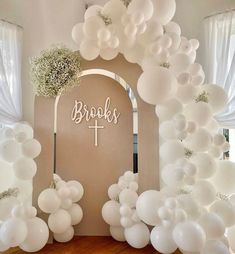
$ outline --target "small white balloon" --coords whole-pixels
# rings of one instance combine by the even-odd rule
[[[102,10],[102,6],[98,5],[93,5],[88,8],[87,9],[85,13],[84,18],[85,20],[89,18],[89,17],[96,16],[97,16],[98,13]]]
[[[167,228],[161,225],[153,228],[153,229],[151,232],[151,242],[153,246],[158,252],[168,254],[175,252],[177,250],[177,246],[172,236],[172,228]]]
[[[222,146],[225,142],[226,140],[224,135],[220,134],[216,134],[215,136],[214,134],[213,141],[216,146]]]
[[[152,17],[154,9],[153,8],[153,4],[151,0],[142,1],[140,0],[134,0],[132,1],[131,1],[128,7],[128,13],[132,14],[141,11],[144,16],[144,18],[146,21],[150,19]]]
[[[87,41],[83,40],[80,45],[80,52],[82,57],[87,60],[90,61],[95,59],[99,56],[100,50],[96,44],[92,41]]]
[[[123,190],[122,190],[119,196],[119,200],[120,204],[124,205],[125,204],[132,208],[135,207],[138,197],[138,194],[136,192],[129,189],[125,189]]]
[[[0,177],[1,181],[0,188],[0,192],[6,191],[7,189],[11,188],[14,183],[14,181],[15,177],[14,172],[10,164],[2,160],[0,160]],[[1,210],[0,213],[1,215]],[[1,200],[0,202],[1,203]],[[0,205],[1,207],[1,204]]]
[[[32,179],[35,175],[37,170],[37,166],[34,160],[30,158],[25,157],[21,157],[23,158],[18,159],[13,165],[14,172],[17,178],[21,179],[22,180],[32,180]]]
[[[235,249],[235,226],[232,226],[234,227],[230,227],[227,231],[227,234],[230,247],[234,253]]]
[[[159,133],[162,138],[167,139],[175,139],[176,137],[176,132],[174,123],[171,121],[166,121],[162,123],[161,122],[159,129]]]
[[[84,33],[87,38],[91,40],[96,40],[97,38],[97,33],[99,29],[105,27],[105,25],[103,21],[100,17],[96,16],[92,16],[88,18],[87,18],[84,23],[83,28]],[[81,50],[81,47],[80,48]]]
[[[120,221],[121,218],[120,213],[120,204],[116,201],[112,200],[105,203],[102,209],[102,216],[105,222],[110,225],[113,226],[121,226]]]
[[[84,36],[83,29],[83,23],[77,23],[72,29],[72,38],[78,46],[80,49],[80,45]]]
[[[114,184],[110,186],[108,190],[108,195],[111,200],[117,200],[121,191],[120,186],[119,188],[118,184]]]
[[[35,139],[30,139],[26,141],[22,144],[22,151],[25,156],[33,159],[37,157],[40,154],[41,150],[41,144]]]
[[[71,241],[73,239],[74,235],[74,229],[71,225],[66,231],[60,234],[55,234],[54,232],[53,236],[56,241],[61,243],[65,243]]]
[[[125,242],[126,240],[125,241],[124,228],[122,227],[118,227],[110,226],[110,233],[113,238],[117,241],[121,242]]]
[[[187,55],[182,53],[179,53],[172,56],[171,57],[169,63],[170,61],[170,71],[171,69],[174,73],[178,74],[185,71],[189,66],[191,63],[190,59]]]
[[[78,224],[82,221],[83,215],[83,211],[81,207],[77,204],[72,204],[72,205],[68,210],[69,215],[70,213],[71,219],[71,225],[74,226]]]
[[[171,21],[170,23],[169,21],[169,23],[165,25],[165,29],[166,33],[174,33],[180,36],[181,34],[181,29],[179,25],[179,24],[176,23]]]
[[[73,180],[72,181],[68,181],[66,184],[67,187],[71,187],[76,189],[77,190],[74,194],[74,196],[72,192],[72,201],[76,203],[77,202],[81,200],[84,194],[84,189],[81,183],[77,181]],[[71,191],[71,188],[70,189]]]
[[[144,223],[140,223],[132,226],[133,227],[126,228],[124,232],[126,240],[130,246],[131,246],[138,249],[143,248],[149,244],[150,237],[150,233],[148,228]]]
[[[177,91],[176,96],[179,101],[184,104],[187,104],[193,101],[196,97],[198,93],[198,88],[190,84],[189,84],[182,86],[183,85],[178,86],[178,90]]]
[[[61,201],[57,194],[56,190],[54,189],[45,189],[45,190],[41,192],[38,198],[38,203],[39,207],[43,212],[48,213],[54,213],[57,211],[61,204]]]
[[[166,162],[171,163],[184,156],[185,151],[183,146],[181,142],[179,141],[168,141],[161,145],[160,150],[160,156],[162,160]]]
[[[50,214],[48,220],[48,225],[51,231],[56,234],[60,234],[63,233],[68,230],[68,229],[71,225],[71,217],[69,213],[65,210],[61,209],[59,209],[54,213]]]
[[[26,134],[25,135],[25,140],[30,139],[34,138],[33,137],[33,130],[31,126],[29,124],[25,123],[16,123],[13,128],[14,132],[16,135],[17,137],[17,134],[22,133]]]
[[[21,155],[21,147],[19,143],[12,139],[11,139],[3,141],[0,145],[0,155],[2,159],[10,163],[11,163],[17,160]]]

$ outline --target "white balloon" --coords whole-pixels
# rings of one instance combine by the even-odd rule
[[[25,221],[19,218],[10,218],[2,223],[0,230],[0,238],[4,245],[12,247],[15,247],[21,244],[26,239],[28,231]]]
[[[8,127],[4,127],[0,129],[0,140],[2,141],[8,139],[13,139],[15,137],[15,133],[13,129]]]
[[[93,16],[97,16],[98,13],[102,10],[102,6],[98,5],[93,5],[88,8],[87,9],[85,13],[84,18],[85,20]]]
[[[173,87],[176,83],[176,79],[175,78],[170,71],[165,68],[161,67],[156,67],[154,68],[150,68],[142,73],[138,81],[137,88],[138,92],[140,96],[145,102],[156,105],[157,104],[164,102],[171,94]]]
[[[25,218],[30,219],[35,218],[37,215],[37,209],[34,207],[30,206],[26,206],[25,208],[24,206],[24,214]]]
[[[197,50],[199,47],[199,41],[196,39],[191,39],[190,42],[194,50]]]
[[[11,166],[7,163],[1,160],[0,161],[0,192],[6,191],[8,189],[13,186],[15,176]]]
[[[157,209],[161,207],[163,204],[163,198],[160,192],[152,190],[150,190],[142,193],[139,197],[136,204],[136,211],[140,219],[145,223],[152,226],[155,226],[160,223],[160,220],[157,213]]]
[[[0,252],[5,253],[3,252],[7,251],[10,247],[6,245],[0,240]]]
[[[27,223],[28,233],[26,238],[23,243],[21,243],[19,247],[24,251],[27,252],[36,252],[40,250],[47,244],[49,237],[49,230],[47,225],[42,219],[38,218],[32,218],[27,221]]]
[[[152,17],[154,9],[153,8],[153,4],[151,0],[142,1],[140,0],[132,0],[129,5],[128,8],[128,12],[129,14],[133,14],[133,13],[141,11],[143,14],[146,21],[150,19]]]
[[[100,28],[97,33],[97,38],[101,41],[108,41],[111,37],[111,32],[105,27],[101,28]]]
[[[169,37],[170,36],[172,40],[172,44],[170,48],[167,50],[172,54],[176,53],[176,52],[179,48],[181,42],[181,38],[178,34],[170,32],[168,32]]]
[[[111,200],[117,200],[121,191],[120,186],[119,188],[118,184],[114,184],[110,186],[108,190],[108,195]]]
[[[189,84],[182,86],[183,85],[178,86],[178,87],[177,91],[176,96],[179,101],[184,104],[187,104],[193,101],[197,95],[198,93],[198,88],[190,84]]]
[[[140,223],[132,226],[133,227],[126,228],[124,232],[126,240],[128,243],[130,245],[135,248],[139,248],[137,249],[143,248],[149,244],[150,237],[150,233],[148,228],[144,223]]]
[[[30,158],[25,157],[21,157],[23,158],[18,159],[13,165],[14,172],[17,178],[21,179],[22,180],[31,180],[35,175],[37,170],[37,166],[34,160]]]
[[[193,102],[185,106],[184,113],[188,121],[192,121],[197,123],[200,126],[204,126],[208,124],[212,117],[212,111],[210,107],[211,106],[207,104],[209,103],[202,102],[198,102],[198,103]]]
[[[26,141],[22,144],[22,151],[23,153],[26,157],[35,158],[40,154],[41,150],[41,144],[35,139],[30,139]]]
[[[107,43],[110,48],[114,49],[118,48],[118,47],[120,43],[119,38],[115,36],[112,36],[108,42]]]
[[[72,29],[72,38],[78,46],[80,49],[80,45],[84,36],[83,29],[83,23],[77,23]]]
[[[86,37],[91,40],[96,40],[97,38],[97,33],[100,28],[105,27],[105,25],[103,21],[100,17],[96,16],[92,16],[87,19],[86,19],[84,24],[83,26],[83,30]]]
[[[154,16],[153,18],[157,20],[157,21],[163,25],[165,25],[169,22],[170,22],[174,15],[176,10],[176,4],[175,0],[155,0],[154,2],[153,0],[154,12]]]
[[[25,140],[30,139],[34,138],[33,137],[33,130],[31,126],[29,124],[25,123],[16,123],[13,128],[15,135],[18,136],[16,135],[22,133],[26,134],[24,135],[25,139],[24,137]]]
[[[201,225],[205,232],[207,237],[207,239],[216,239],[220,238],[224,235],[225,231],[225,226],[223,221],[217,214],[213,213],[207,213],[203,215],[202,215],[198,221],[199,224]]]
[[[175,218],[175,222],[178,223],[186,221],[188,216],[187,217],[187,213],[182,209],[178,208],[176,210],[175,208],[174,214]]]
[[[124,228],[122,227],[118,227],[110,226],[110,233],[113,238],[117,241],[121,242],[125,242]]]
[[[20,144],[12,139],[11,139],[3,141],[0,145],[0,155],[3,160],[5,160],[10,163],[15,161],[20,157],[21,153],[21,149]]]
[[[60,208],[65,209],[63,210],[67,210],[71,208],[73,203],[71,199],[67,198],[68,199],[63,199],[61,202]]]
[[[176,141],[174,140],[172,141],[168,141],[161,145],[160,150],[160,157],[164,162],[171,163],[182,157],[183,157],[185,152],[184,147],[180,141]]]
[[[39,207],[43,212],[48,213],[54,213],[57,211],[61,204],[61,200],[59,198],[55,189],[44,189],[40,194],[38,198],[38,203]]]
[[[218,160],[218,169],[216,173],[212,179],[212,181],[215,185],[216,186],[218,191],[224,194],[230,195],[234,193],[235,191],[235,184],[234,186],[235,180],[235,163],[231,161],[220,160],[219,162]]]
[[[19,200],[18,202],[17,198],[13,197],[10,197],[6,199],[1,199],[0,202],[0,220],[3,221],[4,221],[10,218],[11,217],[11,213],[12,209],[18,205],[19,205]]]
[[[215,136],[214,134],[213,141],[216,146],[222,146],[225,142],[226,140],[224,135],[220,134],[216,134]]]
[[[73,239],[74,235],[74,229],[71,225],[66,231],[60,234],[55,234],[55,233],[53,234],[54,238],[57,242],[63,243],[68,242]]]
[[[191,64],[188,70],[193,76],[198,75],[202,70],[202,66],[201,65],[197,63],[193,63],[192,66]]]
[[[213,176],[215,174],[218,167],[216,162],[212,156],[206,153],[195,153],[191,158],[192,162],[196,165],[197,169],[197,177],[200,178],[209,178]]]
[[[166,34],[163,35],[159,38],[157,42],[159,43],[161,47],[167,49],[171,47],[172,45],[172,40],[170,36]]]
[[[129,187],[130,190],[137,192],[139,187],[138,183],[133,181],[134,182],[130,182]]]
[[[184,178],[184,170],[181,168],[174,166],[176,165],[168,164],[167,166],[162,169],[162,173],[161,174],[163,182],[167,185],[170,186],[176,187],[182,185]]]
[[[209,154],[215,158],[219,158],[217,159],[221,158],[222,154],[222,149],[221,148],[217,146],[211,145],[208,151]]]
[[[144,15],[141,11],[141,10],[138,12],[136,12],[132,13],[130,19],[133,24],[138,26],[142,24],[145,20],[145,16]]]
[[[58,196],[63,200],[64,199],[70,198],[69,197],[71,194],[70,188],[66,187],[62,187],[58,189],[57,192]]]
[[[181,113],[183,109],[183,106],[181,102],[174,98],[172,99],[170,99],[161,104],[156,106],[155,110],[158,117],[159,117],[160,121],[164,121],[168,120],[172,118],[177,114]]]
[[[186,138],[184,142],[185,142],[186,146],[190,149],[194,151],[204,151],[208,150],[210,145],[212,141],[212,138],[210,134],[207,130],[203,128],[199,128],[196,132]]]
[[[185,72],[191,63],[190,59],[187,55],[182,53],[178,53],[170,57],[170,71],[171,69],[174,73],[178,74],[182,72]]]
[[[177,199],[180,205],[185,211],[187,214],[189,218],[193,219],[197,219],[200,215],[200,210],[197,202],[193,198],[191,194],[180,194]]]
[[[227,234],[230,247],[234,253],[235,249],[235,226],[232,226],[234,227],[230,227],[227,231]]]
[[[73,202],[75,202],[75,203],[81,200],[84,194],[84,189],[81,183],[77,181],[73,180],[72,181],[68,181],[66,184],[67,187],[70,187],[70,190],[74,188],[78,191],[74,192],[74,195],[71,196]]]
[[[210,253],[217,254],[230,254],[230,252],[226,245],[220,241],[218,240],[210,240],[208,241],[207,241],[202,251],[201,250],[201,254],[212,254]]]
[[[167,228],[161,225],[153,228],[153,229],[151,232],[151,242],[153,246],[158,252],[168,254],[175,252],[177,250],[177,246],[174,241],[172,235],[172,228]]]
[[[128,48],[123,50],[124,56],[127,61],[131,63],[140,63],[142,61],[144,54],[144,52],[142,48],[137,44],[133,46],[134,47]]]
[[[119,196],[119,200],[120,204],[124,205],[125,204],[131,207],[131,208],[135,207],[137,199],[138,199],[138,194],[136,192],[129,189],[125,189],[123,190],[122,190]]]
[[[118,54],[119,53],[118,49],[108,48],[104,48],[106,49],[101,49],[100,53],[100,57],[105,60],[111,60],[115,58]]]
[[[176,132],[174,123],[171,121],[166,121],[162,123],[161,122],[159,129],[159,133],[162,138],[167,139],[175,139],[176,137]]]
[[[120,213],[120,204],[116,201],[112,200],[105,203],[102,209],[102,216],[105,222],[110,225],[113,226],[121,226],[120,221],[121,218]]]
[[[126,13],[126,9],[124,5],[121,1],[117,0],[109,0],[104,6],[102,10],[102,14],[107,16],[111,18],[112,22],[114,23],[119,21],[121,16]]]
[[[197,123],[190,121],[187,123],[188,125],[187,129],[188,133],[194,133],[197,129],[198,128]]]
[[[132,222],[131,218],[125,217],[121,217],[121,218],[120,222],[122,227],[125,228],[131,227],[133,224],[133,220]]]
[[[222,151],[224,152],[228,152],[230,150],[230,146],[229,142],[225,142],[222,146]]]
[[[206,206],[210,204],[215,201],[216,197],[216,190],[214,186],[209,182],[205,180],[199,180],[201,181],[197,181],[195,185],[194,185],[192,190],[192,194],[196,201],[201,205]],[[206,192],[206,196],[205,194]]]
[[[74,225],[72,226],[79,224],[81,221],[83,217],[83,212],[81,207],[77,204],[72,204],[71,208],[68,209],[68,213],[70,214],[71,218],[71,225]]]
[[[200,252],[202,249],[206,241],[206,236],[204,231],[201,226],[197,223],[192,221],[188,221],[177,224],[173,231],[173,238],[179,248],[185,251],[194,252]]]
[[[181,34],[181,29],[179,25],[180,24],[178,24],[174,22],[169,22],[169,23],[165,25],[165,29],[166,33],[174,33],[180,36]]]
[[[71,217],[69,213],[65,210],[61,209],[59,209],[54,213],[50,214],[48,220],[48,225],[51,231],[56,234],[59,234],[63,233],[68,230],[68,229],[71,225]]]
[[[235,221],[235,209],[230,202],[229,202],[222,200],[218,200],[214,202],[210,208],[210,212],[213,212],[217,214],[223,220],[226,227],[230,227],[234,225]]]
[[[182,72],[184,73],[179,74],[177,78],[178,83],[182,85],[184,85],[189,84],[191,80],[191,76],[190,73],[186,72]]]
[[[161,206],[158,210],[158,214],[159,218],[163,221],[169,221],[171,220],[173,215],[172,210],[164,206],[162,208]]]
[[[161,36],[162,36],[164,31],[162,25],[156,21],[154,20],[148,22],[147,27],[145,32],[139,36],[140,43],[144,45],[148,44],[150,42],[155,41]]]
[[[202,86],[202,90],[207,92],[208,94],[209,103],[212,109],[213,113],[215,113],[219,112],[224,108],[227,103],[228,99],[227,95],[222,87],[221,87],[217,85],[209,84],[207,84]]]
[[[89,41],[83,40],[80,45],[80,50],[81,56],[85,59],[89,61],[93,60],[99,56],[100,50],[97,46],[93,41]]]

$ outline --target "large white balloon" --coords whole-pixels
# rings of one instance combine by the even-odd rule
[[[14,247],[18,246],[26,239],[28,232],[27,226],[24,220],[17,218],[11,218],[7,220],[1,225],[0,232],[0,237],[3,244],[7,246]]]
[[[186,146],[187,147],[192,150],[195,151],[204,151],[208,150],[210,145],[212,141],[212,138],[210,134],[207,130],[203,128],[199,128],[196,132],[186,138],[184,142]]]
[[[113,23],[118,22],[124,13],[126,13],[126,9],[122,1],[116,0],[109,0],[104,6],[101,12],[102,12],[103,15],[110,17]]]
[[[199,224],[201,225],[205,232],[207,237],[207,239],[216,239],[220,238],[224,235],[225,231],[225,226],[223,221],[217,214],[213,213],[207,213],[203,215],[202,215],[198,221]]]
[[[124,232],[126,240],[128,243],[130,245],[135,248],[143,248],[149,244],[150,237],[150,233],[148,227],[143,223],[138,223],[140,224],[136,224],[131,227],[125,229],[125,232]]]
[[[169,22],[170,22],[174,15],[176,10],[176,4],[175,0],[155,0],[154,2],[153,0],[154,11],[154,15],[153,19],[155,19],[160,23],[163,25],[165,25]]]
[[[202,251],[201,250],[201,254],[230,254],[230,252],[227,246],[222,242],[218,240],[211,240],[207,241]]]
[[[177,248],[177,246],[174,240],[173,239],[172,232],[172,228],[167,228],[161,225],[153,228],[153,229],[151,232],[151,242],[153,246],[158,252],[168,254],[175,252]]]
[[[22,180],[31,180],[35,175],[37,170],[37,166],[34,160],[30,158],[24,157],[22,157],[13,164],[14,174],[15,172],[16,177]]]
[[[176,187],[181,186],[183,183],[184,178],[185,174],[183,169],[174,165],[175,164],[169,164],[163,168],[161,173],[162,179],[165,184],[169,186]]]
[[[160,192],[152,190],[150,190],[142,193],[139,197],[136,204],[136,211],[140,219],[145,223],[152,226],[155,226],[160,223],[160,220],[157,213],[158,208],[160,208],[163,204],[163,198]]]
[[[48,219],[48,225],[51,231],[56,234],[61,234],[68,230],[68,229],[71,225],[71,221],[72,222],[70,214],[65,210],[61,209],[59,209],[54,213],[50,214],[49,218]]]
[[[185,251],[194,252],[200,252],[204,246],[204,245],[206,241],[206,235],[203,229],[198,223],[191,221],[188,221],[177,224],[173,231],[173,238],[179,248]]]
[[[111,200],[107,202],[106,202],[103,207],[102,210],[102,216],[105,222],[110,225],[113,226],[121,226],[120,221],[121,218],[120,213],[120,205],[117,201]]]
[[[1,160],[0,161],[0,192],[6,191],[8,189],[13,185],[15,176],[11,166],[7,163]],[[0,213],[1,215],[1,210]]]
[[[182,157],[183,157],[185,152],[184,147],[180,141],[175,141],[176,140],[172,141],[168,141],[162,144],[160,148],[160,156],[163,161],[169,163],[171,163]]]
[[[209,178],[213,176],[215,174],[218,167],[216,162],[214,158],[210,155],[206,153],[196,153],[195,155],[194,153],[191,159],[197,168],[197,177],[200,178]]]
[[[20,248],[25,251],[28,252],[36,252],[42,249],[47,243],[49,236],[49,230],[47,224],[41,219],[36,217],[29,220],[27,222],[28,233],[26,238],[23,243],[20,244]]]
[[[200,102],[196,103],[194,102],[187,105],[186,106],[184,110],[184,113],[188,121],[192,121],[197,123],[200,126],[204,126],[208,124],[212,117],[212,112],[209,104],[204,102]]]
[[[142,73],[138,81],[137,88],[140,96],[145,102],[156,105],[161,103],[167,100],[171,94],[173,89],[173,85],[174,87],[176,83],[176,80],[172,73],[167,69],[162,67],[156,67],[154,68],[150,68]]]
[[[68,209],[68,213],[70,214],[71,218],[71,225],[76,225],[80,223],[83,217],[83,212],[81,207],[77,204],[72,204],[72,207]]]
[[[215,113],[221,111],[225,106],[228,100],[227,94],[225,92],[223,88],[217,85],[209,84],[207,84],[202,86],[202,90],[206,91],[208,94],[209,103],[211,107],[213,112]]]
[[[66,231],[60,234],[53,234],[54,238],[57,242],[63,243],[68,242],[74,237],[74,229],[71,225]]]
[[[235,193],[235,163],[231,161],[220,160],[217,164],[218,164],[218,169],[216,173],[212,179],[212,181],[215,185],[218,191],[224,194],[228,194],[229,195]]]
[[[146,1],[138,0],[132,0],[129,5],[128,8],[128,13],[131,14],[138,12],[142,12],[146,21],[150,19],[152,17],[154,9],[153,8],[153,2],[150,0],[144,0]]]
[[[118,227],[110,226],[110,233],[113,238],[117,241],[124,242],[126,241],[124,233],[124,228],[122,227]]]
[[[181,113],[183,109],[183,106],[181,102],[174,98],[170,99],[161,104],[156,106],[155,111],[161,122],[162,121],[171,120],[175,115]]]
[[[61,204],[61,202],[60,198],[59,198],[56,190],[54,189],[44,189],[40,194],[38,198],[38,203],[39,207],[43,212],[48,213],[54,213],[57,211]]]
[[[21,147],[19,143],[12,139],[11,139],[3,141],[0,145],[0,155],[3,160],[5,160],[10,163],[16,161],[21,155]]]
[[[86,11],[84,17],[85,20],[93,16],[97,16],[98,13],[101,12],[102,8],[102,6],[98,5],[93,5],[89,7]]]
[[[226,227],[230,227],[234,225],[235,221],[235,209],[230,202],[229,202],[222,200],[218,200],[214,202],[210,208],[210,212],[216,213],[219,217],[223,220]]]
[[[22,151],[25,156],[31,158],[35,158],[40,154],[41,150],[41,144],[35,139],[30,139],[26,141],[22,144]]]
[[[204,180],[199,180],[201,181],[197,181],[195,185],[193,186],[192,193],[193,196],[200,205],[206,206],[210,204],[215,201],[216,197],[216,190],[214,186],[208,181]],[[205,194],[206,192],[206,196]]]
[[[80,50],[81,56],[85,59],[89,61],[93,60],[99,56],[100,50],[96,44],[92,41],[83,40],[80,45]]]

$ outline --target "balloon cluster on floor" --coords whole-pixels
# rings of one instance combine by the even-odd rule
[[[220,160],[223,153],[229,150],[229,145],[223,135],[219,133],[219,125],[214,116],[223,109],[227,102],[227,97],[223,89],[216,85],[210,84],[204,84],[205,75],[201,65],[195,62],[199,42],[195,39],[190,40],[182,36],[180,26],[176,23],[171,21],[174,15],[176,7],[175,0],[110,0],[103,6],[94,5],[88,8],[85,14],[85,21],[75,25],[72,31],[72,37],[79,47],[82,57],[87,60],[93,60],[99,56],[106,60],[111,60],[121,52],[127,61],[138,64],[142,67],[143,71],[138,81],[137,88],[139,95],[145,102],[156,106],[156,113],[159,119],[161,174],[162,187],[161,191],[149,190],[137,197],[137,184],[134,180],[134,176],[129,172],[120,178],[117,184],[111,186],[108,192],[111,200],[104,205],[102,212],[104,219],[110,226],[110,232],[114,239],[121,241],[126,240],[132,247],[141,248],[148,244],[149,239],[156,250],[162,253],[173,253],[178,247],[183,253],[218,254],[229,254],[229,247],[235,251],[235,195],[235,166],[232,162]],[[147,225],[152,226],[151,234]]]
[[[54,182],[52,187],[44,190],[41,192],[38,198],[38,205],[41,210],[46,214],[50,214],[48,218],[48,223],[49,229],[53,232],[53,236],[56,241],[62,243],[70,241],[74,236],[74,230],[73,226],[78,225],[81,221],[83,217],[83,212],[81,207],[77,203],[82,199],[84,192],[83,186],[79,182],[74,180],[66,182],[61,179],[58,175],[54,175]]]
[[[45,246],[49,237],[49,230],[45,222],[36,216],[37,212],[36,208],[25,204],[31,200],[32,188],[32,180],[36,173],[37,167],[34,159],[41,153],[41,145],[37,140],[33,138],[33,130],[27,123],[18,123],[11,127],[5,127],[1,129],[0,134],[1,143],[0,144],[0,216],[0,252],[4,252],[10,248],[18,246],[23,250],[27,252],[36,252]]]

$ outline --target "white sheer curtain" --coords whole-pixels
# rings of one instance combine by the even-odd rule
[[[0,124],[11,124],[18,121],[22,120],[22,115],[21,76],[21,65],[22,43],[22,29],[17,26],[4,21],[0,20]]]
[[[219,85],[224,88],[228,95],[229,99],[228,103],[224,111],[220,112],[216,117],[217,119],[224,128],[235,128],[235,53],[235,11],[232,11],[210,17],[204,20],[205,36],[205,70],[207,81],[207,83]]]

